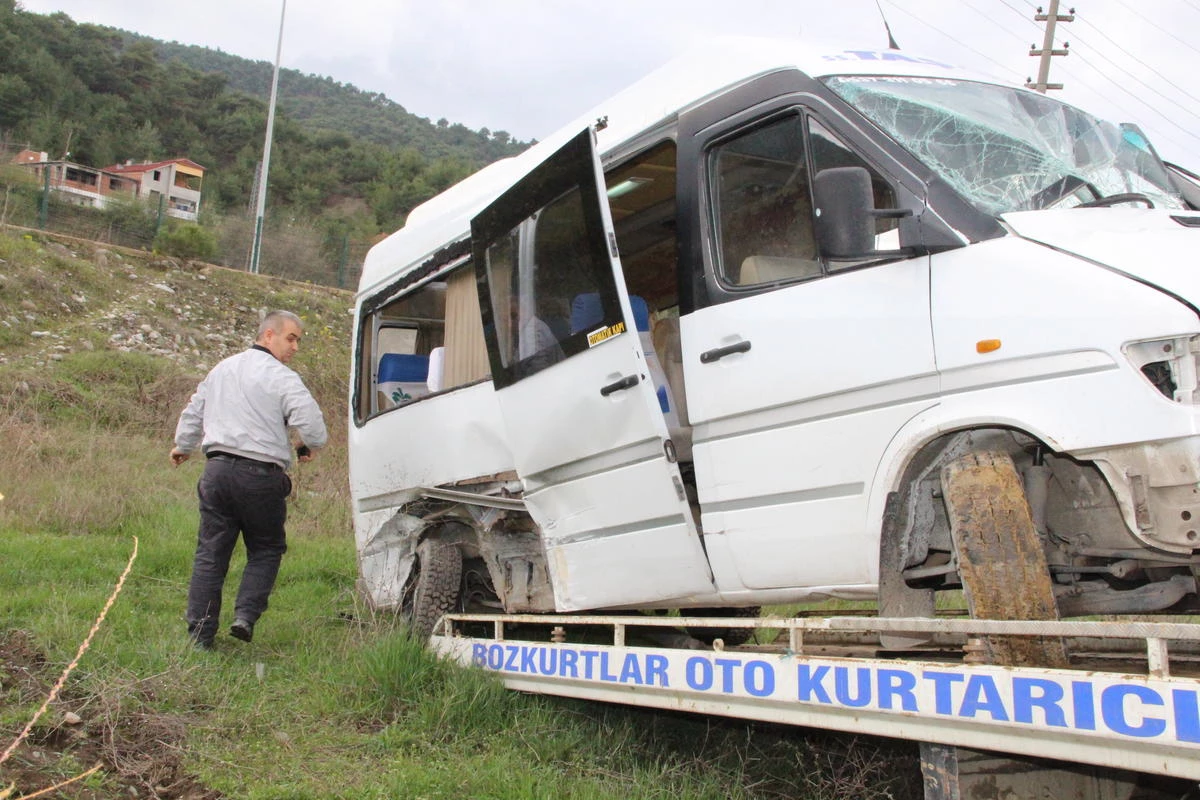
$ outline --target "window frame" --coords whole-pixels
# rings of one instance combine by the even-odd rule
[[[1004,232],[993,220],[981,218],[979,213],[935,180],[917,160],[821,82],[795,69],[781,69],[767,74],[680,113],[676,121],[679,162],[680,315],[750,296],[757,290],[737,290],[723,286],[716,279],[707,179],[705,173],[705,155],[712,143],[735,130],[788,108],[799,106],[878,172],[896,192],[898,207],[913,213],[900,221],[902,244],[924,254],[959,248],[971,242],[1002,236]],[[763,291],[778,288],[776,284],[763,284]]]
[[[734,127],[706,143],[702,153],[703,192],[705,221],[710,237],[712,274],[718,286],[725,291],[735,293],[758,292],[764,288],[816,279],[827,276],[825,261],[820,255],[819,246],[816,242],[815,221],[810,216],[810,230],[817,248],[818,275],[800,276],[785,280],[743,284],[732,281],[724,263],[724,227],[721,220],[720,197],[722,193],[717,172],[720,150],[731,143],[793,117],[799,118],[804,169],[811,177],[804,183],[810,206],[813,202],[811,190],[812,169],[808,132],[808,115],[803,105],[791,104],[771,111]]]
[[[486,377],[413,398],[388,408],[377,408],[375,394],[378,390],[378,333],[381,327],[408,327],[399,322],[383,322],[379,314],[388,306],[426,290],[434,283],[446,281],[452,274],[461,270],[472,270],[470,255],[461,253],[463,248],[451,245],[418,269],[407,271],[403,276],[361,301],[356,319],[355,342],[352,367],[353,385],[350,404],[351,418],[358,427],[389,412],[446,392],[484,381]]]
[[[814,157],[812,123],[817,124],[827,136],[853,155],[871,174],[873,184],[880,182],[888,186],[897,205],[906,193],[903,184],[851,143],[849,139],[800,98],[792,98],[791,102],[781,103],[758,115],[749,116],[706,142],[700,152],[702,189],[700,193],[704,228],[708,233],[709,257],[708,269],[716,287],[729,299],[836,276],[840,274],[893,262],[904,256],[891,253],[867,260],[853,262],[835,261],[821,254],[815,221],[815,199],[812,192],[813,179],[818,172]],[[721,149],[741,138],[783,121],[793,116],[799,119],[808,200],[814,216],[810,217],[810,227],[816,249],[815,260],[820,269],[814,274],[794,276],[745,284],[731,281],[724,260],[724,233],[721,221],[719,176],[716,171]]]
[[[597,342],[588,340],[598,330],[625,332],[618,287],[611,267],[610,252],[615,254],[616,243],[608,241],[599,205],[608,199],[599,197],[591,159],[592,131],[588,128],[568,142],[490,204],[472,220],[472,253],[476,271],[480,305],[493,382],[497,390],[501,390],[554,365],[590,349]],[[562,358],[546,358],[544,349],[524,357],[508,352],[508,359],[500,352],[494,291],[490,278],[488,255],[493,244],[517,232],[517,263],[510,281],[516,279],[519,293],[524,293],[523,284],[533,276],[525,273],[526,265],[534,259],[541,218],[544,212],[573,194],[577,195],[581,211],[582,243],[590,253],[601,313],[601,320],[589,329],[574,331],[556,341]],[[555,198],[548,203],[538,203],[543,192]]]

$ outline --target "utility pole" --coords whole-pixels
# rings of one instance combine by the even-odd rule
[[[1046,25],[1042,48],[1037,50],[1036,45],[1031,45],[1029,55],[1040,57],[1037,82],[1027,79],[1026,86],[1044,94],[1049,89],[1061,90],[1064,86],[1060,83],[1052,84],[1047,82],[1049,77],[1050,62],[1051,56],[1067,56],[1069,52],[1069,42],[1065,43],[1062,49],[1053,49],[1056,23],[1061,22],[1073,22],[1075,9],[1070,7],[1068,15],[1058,15],[1059,0],[1049,0],[1049,13],[1043,13],[1043,9],[1039,6],[1034,17],[1035,21],[1045,21]]]
[[[286,6],[286,0],[282,0],[281,17],[276,58],[271,89],[263,156],[256,194],[256,212],[254,238],[251,256],[250,272],[258,274],[261,248],[266,196],[266,187],[269,168],[279,73]]]

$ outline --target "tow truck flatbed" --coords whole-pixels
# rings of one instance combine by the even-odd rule
[[[936,746],[1000,752],[1016,756],[1200,780],[1200,687],[1194,658],[1173,656],[1171,647],[1200,641],[1200,625],[1156,622],[1022,622],[957,619],[814,618],[693,618],[638,616],[450,615],[444,617],[430,644],[441,656],[497,673],[506,686],[519,691],[904,739]],[[1106,641],[1141,642],[1141,655],[1120,647],[1105,661],[1093,653],[1066,668],[1014,667],[980,663],[986,636],[1061,637],[1066,643]],[[828,632],[909,634],[961,638],[966,646],[956,663],[948,648],[882,657],[880,650],[813,643]],[[750,628],[778,630],[775,646],[699,649],[633,642],[658,639],[673,628]]]

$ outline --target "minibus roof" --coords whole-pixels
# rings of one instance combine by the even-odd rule
[[[365,294],[415,268],[445,246],[469,236],[470,219],[495,198],[582,129],[604,117],[608,124],[597,134],[599,151],[604,154],[642,133],[669,122],[685,110],[768,73],[794,69],[816,78],[834,75],[897,75],[1000,82],[941,61],[896,50],[814,45],[800,40],[719,38],[686,52],[566,125],[520,155],[494,162],[414,209],[408,217],[405,227],[373,247],[365,258],[358,293]]]

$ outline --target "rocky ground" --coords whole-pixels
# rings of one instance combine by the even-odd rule
[[[14,346],[0,347],[0,363],[39,367],[63,359],[72,351],[104,349],[143,353],[172,359],[190,371],[201,372],[251,342],[258,319],[281,294],[302,317],[308,305],[327,307],[329,297],[345,298],[346,318],[319,320],[342,330],[350,312],[350,294],[333,288],[250,275],[211,265],[104,247],[77,240],[36,242],[45,257],[39,261],[22,254],[0,261],[0,329],[6,329]],[[211,279],[219,270],[220,280]],[[320,297],[319,303],[305,302]]]

